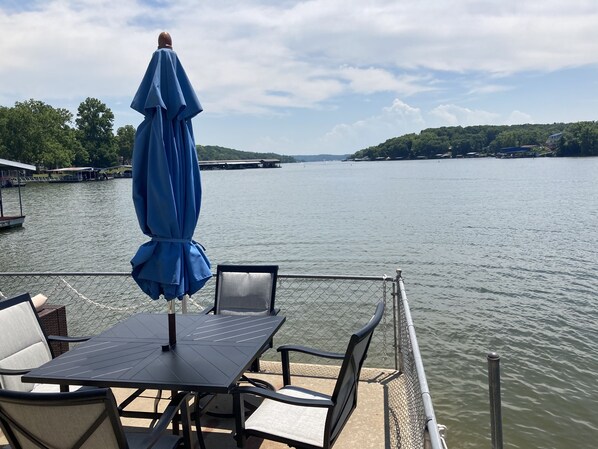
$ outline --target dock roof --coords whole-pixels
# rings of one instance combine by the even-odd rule
[[[9,160],[0,158],[0,168],[13,168],[34,171],[36,170],[36,167],[32,165]]]

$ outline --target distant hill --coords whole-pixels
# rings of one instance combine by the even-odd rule
[[[273,153],[265,153],[249,152],[217,146],[204,145],[196,145],[197,153],[199,161],[224,160],[264,159],[278,159],[283,163],[289,163],[298,162],[291,156],[286,156]]]
[[[316,155],[293,155],[292,157],[296,160],[300,162],[306,162],[327,161],[334,161],[347,159],[348,155],[321,154]]]
[[[472,156],[494,156],[503,149],[528,147],[533,148],[533,152],[540,156],[598,156],[598,121],[586,121],[584,122],[542,124],[458,126],[424,129],[419,134],[413,133],[395,137],[377,145],[357,151],[348,159],[361,160],[390,160],[413,159],[458,158]]]

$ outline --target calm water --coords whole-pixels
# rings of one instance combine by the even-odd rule
[[[486,355],[490,349],[501,354],[505,448],[552,448],[595,447],[598,440],[598,296],[598,159],[573,159],[475,160],[308,164],[285,165],[280,169],[203,173],[204,203],[195,239],[203,243],[213,263],[278,263],[284,273],[392,275],[397,267],[402,267],[439,422],[449,426],[449,448],[490,448]],[[0,233],[0,271],[129,271],[129,260],[145,238],[138,229],[130,194],[130,179],[88,184],[27,185],[22,192],[27,220],[23,230]],[[3,190],[7,209],[15,201],[16,189]]]

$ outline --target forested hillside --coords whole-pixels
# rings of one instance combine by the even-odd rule
[[[34,165],[41,169],[49,169],[76,166],[92,166],[100,168],[131,163],[136,129],[130,124],[113,131],[114,116],[111,110],[99,100],[94,98],[88,98],[79,105],[76,117],[66,109],[58,108],[34,99],[15,103],[14,107],[0,106],[0,158],[23,162]],[[277,159],[286,162],[295,162],[294,158],[271,153],[262,153],[248,152],[215,146],[197,146],[199,160]]]
[[[199,161],[218,160],[230,160],[253,159],[279,159],[283,163],[296,162],[294,158],[290,156],[285,156],[273,153],[265,153],[249,152],[238,150],[217,146],[209,146],[197,145],[197,152]]]
[[[443,157],[463,157],[469,153],[478,153],[482,155],[493,155],[503,148],[535,145],[539,154],[548,154],[556,156],[598,156],[598,122],[578,122],[576,123],[533,124],[502,126],[485,125],[464,127],[458,126],[426,129],[417,134],[413,133],[390,139],[383,143],[356,152],[349,158],[392,159],[407,159]],[[562,133],[561,137],[552,143],[547,143],[549,136]]]

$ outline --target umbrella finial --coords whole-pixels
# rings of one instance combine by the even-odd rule
[[[161,33],[160,34],[158,40],[158,49],[165,48],[173,49],[172,48],[172,39],[169,33],[165,31]]]

